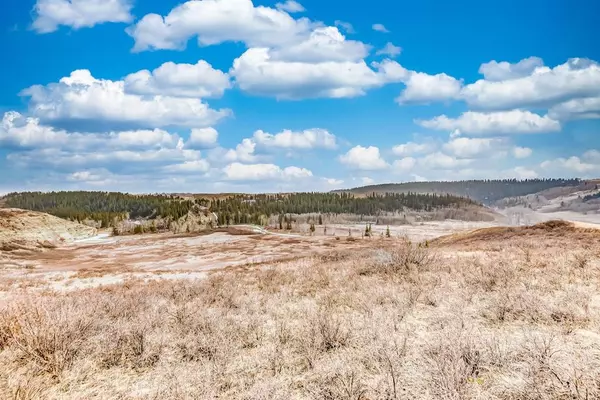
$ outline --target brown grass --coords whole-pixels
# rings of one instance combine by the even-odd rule
[[[163,399],[507,399],[600,399],[600,242],[592,246],[578,240],[580,233],[562,225],[492,234],[485,241],[470,239],[458,245],[438,244],[432,248],[406,241],[389,247],[323,255],[265,266],[255,265],[215,273],[200,281],[130,281],[124,284],[62,294],[35,292],[6,306],[0,313],[0,398],[15,399]],[[522,231],[536,231],[534,241],[525,240]],[[573,235],[555,236],[556,228]]]

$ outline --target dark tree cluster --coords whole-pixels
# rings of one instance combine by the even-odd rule
[[[450,193],[456,196],[462,196],[467,197],[485,204],[492,204],[503,198],[523,196],[535,193],[555,187],[568,186],[578,186],[583,182],[579,179],[528,179],[524,180],[510,179],[502,180],[480,180],[428,182],[411,182],[395,184],[386,184],[361,187],[347,190],[347,192],[357,194],[362,194],[375,192],[380,193],[405,193],[409,192],[418,193]]]
[[[136,195],[114,192],[95,192],[79,191],[69,192],[62,191],[58,192],[34,192],[10,193],[5,198],[5,206],[43,212],[63,218],[76,221],[91,220],[100,221],[103,227],[113,226],[114,222],[128,218],[133,219],[141,218],[150,219],[160,217],[178,219],[187,214],[194,205],[194,202],[171,195]]]
[[[292,194],[258,195],[238,195],[223,199],[214,200],[211,205],[211,211],[218,215],[220,225],[255,223],[260,224],[267,216],[280,215],[279,225],[283,227],[288,224],[287,214],[325,213],[334,214],[354,214],[374,216],[387,212],[395,212],[407,209],[419,211],[431,211],[441,208],[457,208],[478,203],[469,199],[447,194],[388,193],[382,194],[372,193],[367,196],[361,197],[346,193],[296,193]],[[322,224],[321,216],[318,224]]]

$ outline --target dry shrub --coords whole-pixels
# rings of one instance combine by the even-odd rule
[[[436,256],[432,250],[420,244],[415,245],[409,241],[402,241],[399,245],[388,251],[383,249],[379,250],[367,261],[363,267],[359,269],[359,274],[366,275],[372,274],[403,275],[428,271],[436,261]]]
[[[310,384],[305,388],[311,399],[328,400],[366,400],[370,397],[366,396],[368,391],[366,386],[357,372],[352,370],[347,370],[334,373],[327,376],[323,376]]]
[[[115,329],[100,342],[101,346],[100,355],[100,363],[103,368],[110,368],[118,366],[136,369],[151,367],[157,363],[160,357],[161,346],[149,341],[149,328],[141,324],[137,323],[132,326],[118,327]]]
[[[453,332],[446,336],[441,337],[428,348],[425,353],[430,366],[430,377],[436,398],[445,399],[465,399],[469,390],[469,385],[483,383],[481,377],[483,365],[482,352],[473,341],[472,334],[464,332]]]
[[[233,281],[226,279],[223,273],[219,273],[209,277],[206,281],[201,283],[202,288],[202,292],[201,296],[205,304],[209,306],[225,308],[226,309],[234,309],[239,307],[236,301],[236,293],[238,292]]]
[[[93,313],[80,314],[77,304],[66,302],[50,302],[44,304],[37,302],[29,302],[17,304],[0,314],[0,341],[3,348],[10,347],[20,355],[15,360],[19,366],[28,366],[41,373],[49,374],[54,379],[59,378],[62,372],[71,367],[76,357],[82,350],[89,337],[94,319]]]

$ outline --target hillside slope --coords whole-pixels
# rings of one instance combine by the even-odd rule
[[[489,205],[508,197],[524,196],[557,187],[579,186],[582,182],[578,179],[550,179],[518,180],[512,179],[510,180],[481,180],[459,181],[443,181],[392,183],[359,187],[351,189],[334,191],[338,193],[351,193],[357,195],[376,193],[426,193],[449,194],[466,197]]]
[[[10,208],[0,208],[0,251],[8,251],[22,249],[28,250],[45,247],[52,247],[59,243],[68,242],[93,236],[96,234],[96,229],[39,212]]]

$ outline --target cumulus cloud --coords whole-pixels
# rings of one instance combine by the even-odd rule
[[[290,149],[314,149],[318,148],[333,149],[337,147],[335,136],[326,130],[315,128],[297,132],[289,130],[284,130],[276,134],[270,134],[261,130],[256,131],[253,136],[253,140],[258,144],[267,147]]]
[[[375,180],[369,177],[362,177],[361,180],[362,184],[365,185],[371,185],[375,183]]]
[[[463,167],[470,164],[473,161],[470,159],[461,159],[454,157],[448,155],[441,152],[435,152],[418,159],[418,165],[423,168],[428,169],[434,170],[443,169],[453,169],[459,167]]]
[[[504,171],[503,171],[502,175],[519,179],[534,179],[539,177],[539,174],[534,170],[525,167],[519,166],[518,166],[510,170]]]
[[[328,185],[333,186],[338,186],[343,184],[344,182],[344,180],[332,178],[323,178],[323,179]]]
[[[576,156],[573,156],[568,158],[561,157],[553,160],[548,160],[541,163],[540,168],[551,173],[568,171],[573,173],[580,174],[577,176],[597,176],[600,172],[600,164],[589,162],[582,159]]]
[[[499,81],[484,79],[464,87],[460,96],[471,106],[479,108],[492,109],[506,109],[539,106],[548,106],[578,98],[597,97],[600,90],[600,66],[592,60],[580,58],[573,58],[564,63],[553,68],[538,66],[533,69],[529,75]],[[493,78],[507,78],[510,74],[499,73],[496,65],[491,68]],[[532,63],[531,59],[525,59],[529,68],[522,68],[516,76],[531,69]]]
[[[143,95],[158,95],[180,97],[221,97],[226,89],[232,87],[228,74],[214,68],[203,59],[194,64],[176,64],[172,62],[165,63],[152,71],[144,70],[128,75],[124,80],[125,93]]]
[[[377,70],[371,69],[363,60],[338,62],[328,61],[315,63],[301,62],[291,62],[272,60],[269,48],[251,48],[234,61],[230,74],[235,77],[236,83],[242,90],[256,95],[273,96],[279,99],[325,98],[346,98],[364,95],[368,89],[382,86],[389,82],[400,80],[399,72],[404,69],[396,63],[388,60],[382,63],[375,64]]]
[[[417,159],[416,159],[412,157],[406,157],[395,161],[394,160],[393,167],[396,171],[397,170],[404,172],[404,171],[408,171],[414,168],[417,163]]]
[[[308,178],[314,176],[310,170],[293,166],[284,168],[278,166],[273,164],[249,164],[233,163],[228,165],[223,169],[226,179],[230,180],[239,181],[276,180],[284,180]]]
[[[312,31],[309,37],[302,41],[288,46],[273,49],[269,51],[270,58],[275,61],[314,63],[330,61],[334,62],[355,61],[361,60],[367,56],[370,47],[359,41],[347,40],[339,31],[336,27],[319,27]]]
[[[540,168],[549,174],[560,174],[560,176],[565,176],[565,172],[581,177],[597,177],[600,173],[600,159],[595,156],[600,154],[594,150],[589,150],[581,156],[562,157],[551,160],[546,160],[540,164]]]
[[[69,181],[81,180],[89,183],[100,184],[116,183],[124,174],[137,175],[150,174],[157,179],[173,173],[205,172],[209,166],[208,162],[202,158],[199,151],[186,148],[183,141],[179,136],[160,129],[93,133],[70,132],[41,124],[38,118],[25,117],[15,111],[5,113],[0,126],[0,145],[10,151],[6,158],[13,167],[28,171],[43,171],[51,173],[64,173]],[[109,178],[105,172],[101,177],[96,171],[104,171],[111,174]]]
[[[217,145],[218,137],[218,131],[211,127],[207,128],[197,128],[191,130],[189,139],[185,145],[193,148],[209,148],[213,147]]]
[[[251,47],[283,45],[299,41],[302,37],[307,36],[314,24],[305,18],[295,20],[285,10],[261,6],[255,7],[251,0],[205,0],[201,1],[188,1],[175,7],[164,17],[157,14],[148,14],[128,29],[128,34],[135,39],[134,51],[142,51],[152,49],[183,49],[190,38],[197,37],[198,43],[203,46],[219,44],[225,42],[242,42]]]
[[[594,97],[575,99],[560,103],[550,108],[548,115],[552,118],[561,120],[580,119],[596,119],[600,118],[600,96],[598,97]]]
[[[389,42],[387,42],[385,46],[382,48],[376,51],[376,55],[386,55],[393,58],[396,57],[401,54],[402,48],[394,45],[393,43]]]
[[[231,149],[227,150],[222,159],[229,162],[237,161],[246,162],[254,162],[257,160],[257,156],[255,155],[256,143],[252,140],[248,138],[244,138],[242,142],[237,145],[235,149]],[[216,150],[220,153],[218,149]]]
[[[335,26],[338,27],[342,28],[347,34],[352,34],[356,33],[356,32],[352,24],[351,23],[339,20],[336,20],[334,23]]]
[[[163,167],[163,171],[167,173],[186,174],[191,174],[204,173],[209,171],[210,165],[208,161],[204,159],[200,159],[198,160],[186,161],[182,163],[177,164],[173,164]]]
[[[533,152],[531,148],[517,146],[512,149],[512,153],[514,157],[520,159],[527,158],[531,156]]]
[[[499,62],[493,60],[480,66],[479,71],[487,81],[501,81],[525,77],[531,74],[538,68],[543,66],[544,64],[542,59],[537,57],[530,57],[513,64],[505,61]]]
[[[430,75],[425,73],[412,71],[409,75],[408,80],[404,81],[406,88],[396,100],[399,104],[406,103],[426,103],[443,100],[454,99],[458,98],[461,92],[462,82],[444,73],[434,75]]]
[[[453,119],[443,115],[434,118],[430,120],[416,120],[418,124],[424,127],[437,130],[445,130],[450,131],[457,130],[462,134],[477,136],[493,135],[530,134],[554,132],[559,131],[561,127],[560,122],[554,120],[547,116],[542,116],[528,111],[516,110],[511,111],[493,112],[476,112],[470,111],[463,113],[460,117]]]
[[[98,79],[94,78],[88,70],[75,70],[68,77],[62,78],[59,82],[44,86],[40,85],[33,86],[21,92],[22,96],[29,97],[29,109],[32,114],[47,123],[70,125],[79,123],[89,129],[98,129],[149,128],[174,126],[183,127],[201,127],[213,125],[221,119],[231,114],[230,110],[214,110],[198,99],[155,95],[143,96],[125,93],[125,82]]]
[[[365,147],[358,145],[349,150],[346,154],[340,156],[339,160],[351,168],[361,170],[380,170],[388,168],[389,166],[381,156],[379,148],[374,146]]]
[[[133,18],[130,12],[133,6],[133,0],[37,0],[33,12],[34,21],[32,25],[33,29],[39,33],[48,33],[56,31],[60,25],[66,26],[76,29],[88,27],[107,22],[121,23],[130,22]]]
[[[384,25],[379,23],[376,23],[372,25],[372,29],[376,31],[385,33],[389,33],[389,32]]]
[[[435,150],[437,146],[434,142],[419,143],[411,142],[406,143],[394,146],[392,149],[393,154],[401,157],[413,155],[418,154],[423,154],[431,152]]]
[[[288,0],[283,3],[276,3],[276,9],[284,11],[290,13],[294,13],[301,12],[305,11],[305,9],[301,4],[296,1],[292,0]]]
[[[71,151],[80,150],[105,150],[165,147],[170,148],[183,147],[182,141],[179,136],[160,129],[94,133],[69,132],[41,124],[39,119],[24,116],[17,112],[11,111],[4,114],[0,128],[0,143],[17,148],[58,148]]]
[[[478,158],[488,156],[495,152],[500,151],[504,147],[506,147],[506,140],[495,138],[472,138],[461,137],[457,138],[453,138],[442,147],[447,153],[459,158]]]

